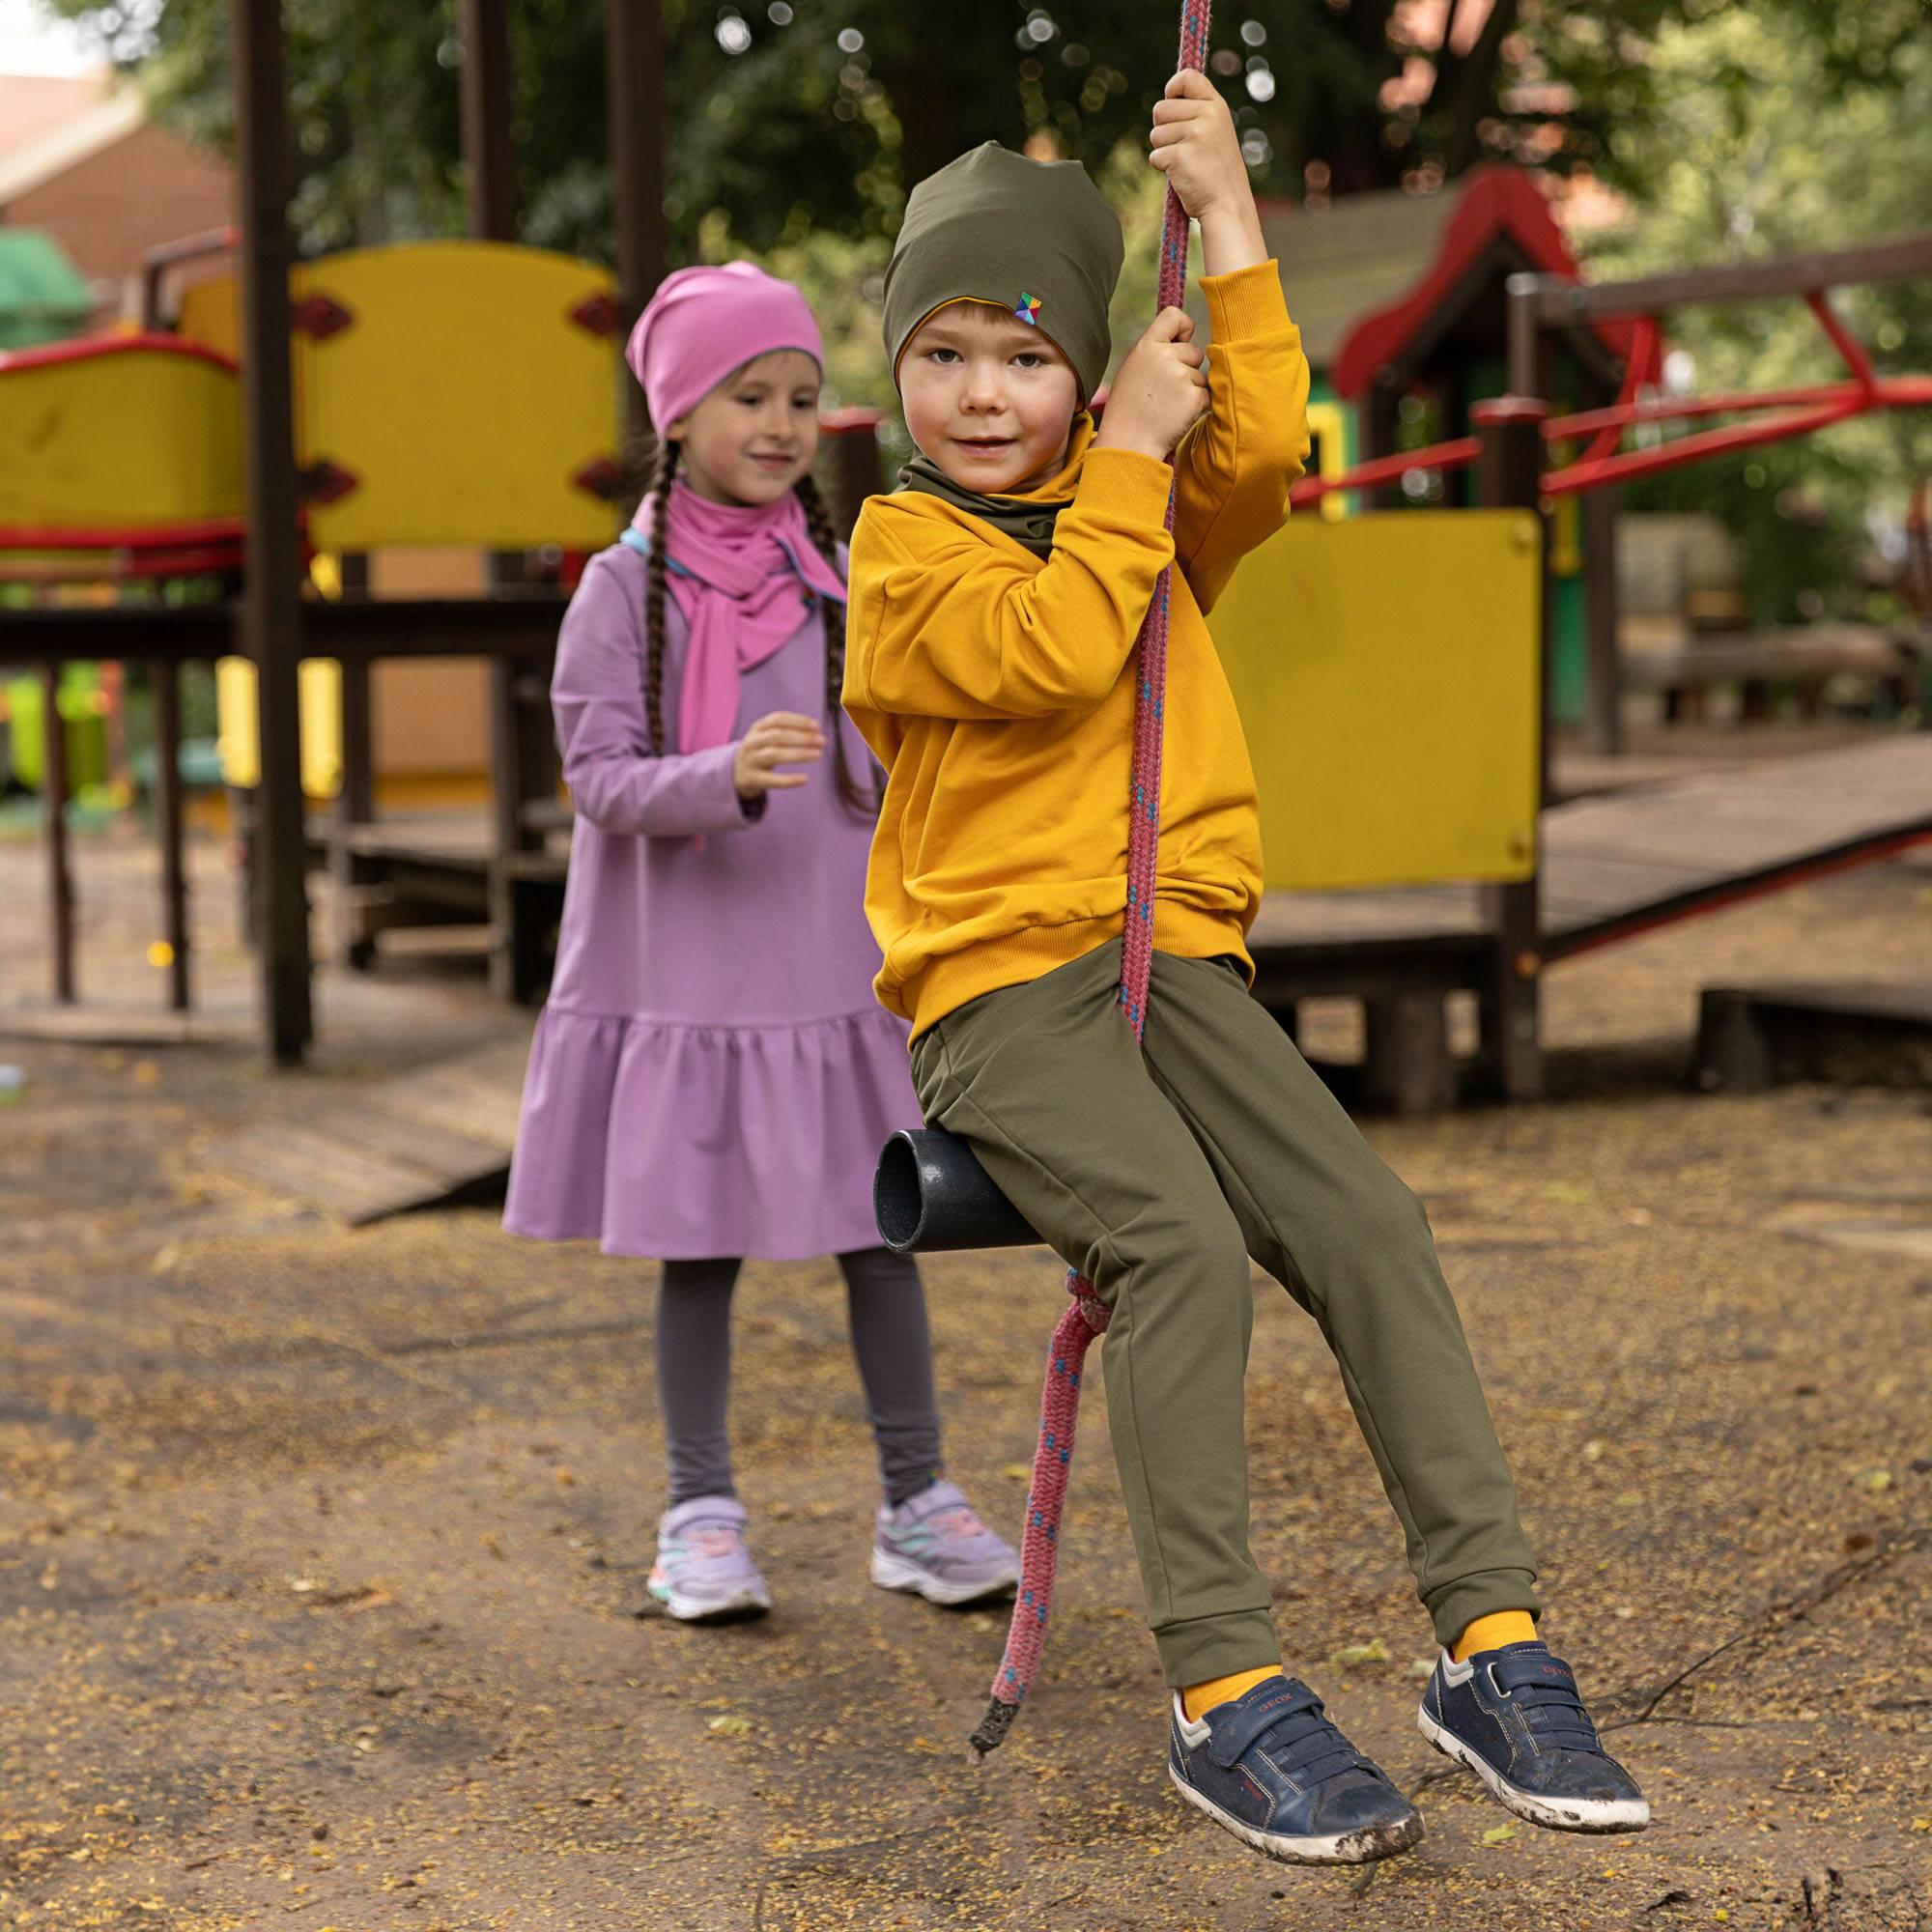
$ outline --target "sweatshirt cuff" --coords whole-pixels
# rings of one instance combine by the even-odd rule
[[[1284,299],[1278,260],[1271,260],[1216,276],[1202,276],[1198,283],[1208,305],[1210,338],[1215,345],[1275,333],[1292,327]]]
[[[1174,471],[1169,463],[1134,450],[1094,446],[1086,452],[1074,501],[1080,506],[1122,522],[1144,525],[1163,534]]]
[[[696,753],[695,758],[709,767],[703,773],[701,787],[708,812],[719,830],[736,830],[756,823],[765,810],[765,794],[759,794],[748,803],[736,790],[734,772],[739,741],[735,740]]]

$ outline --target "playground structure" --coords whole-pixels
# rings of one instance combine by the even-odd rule
[[[152,424],[136,497],[99,432],[37,442],[76,467],[0,460],[0,568],[16,581],[213,583],[212,597],[0,610],[0,660],[40,664],[49,693],[66,664],[145,658],[156,667],[156,781],[170,1004],[189,1005],[174,674],[189,659],[246,658],[258,728],[234,749],[252,785],[256,921],[270,1052],[297,1060],[309,1035],[306,867],[320,855],[336,873],[345,956],[365,965],[382,925],[446,919],[488,922],[496,983],[514,998],[536,994],[562,885],[568,809],[558,793],[545,695],[562,587],[528,581],[531,553],[590,549],[612,533],[621,387],[615,346],[663,260],[657,154],[644,135],[660,82],[655,10],[629,0],[611,10],[619,270],[512,245],[506,43],[499,0],[469,0],[463,78],[472,241],[357,251],[291,268],[281,220],[279,25],[272,0],[238,0],[238,76],[249,197],[234,283],[203,279],[182,299],[178,329],[0,361],[0,458],[29,449],[27,398],[57,387],[86,421]],[[1614,831],[1576,836],[1581,806],[1548,807],[1554,568],[1570,508],[1632,474],[1932,397],[1932,379],[1879,378],[1832,314],[1824,292],[1843,282],[1932,273],[1932,236],[1787,262],[1594,289],[1552,270],[1520,178],[1469,182],[1441,211],[1426,270],[1351,327],[1334,358],[1330,432],[1296,505],[1369,501],[1412,477],[1471,477],[1477,507],[1297,520],[1244,568],[1214,618],[1260,773],[1271,893],[1254,936],[1262,997],[1291,1024],[1299,998],[1342,992],[1365,1003],[1371,1095],[1401,1108],[1442,1104],[1456,1090],[1442,1010],[1447,993],[1474,991],[1484,1021],[1474,1086],[1517,1096],[1541,1089],[1536,985],[1547,962],[1627,931],[1932,832],[1925,740],[1893,740],[1858,756],[1890,762],[1852,809],[1780,810],[1777,840],[1629,866]],[[482,831],[377,817],[370,749],[370,668],[378,660],[463,655],[490,666],[492,810]],[[1766,396],[1651,400],[1663,313],[1679,302],[1790,294],[1808,298],[1851,368],[1846,384]],[[458,543],[496,556],[490,595],[399,599],[371,593],[363,558],[397,545]],[[1422,371],[1440,388],[1451,349],[1472,434],[1344,464],[1350,438],[1389,440],[1402,386]],[[45,822],[56,998],[74,997],[64,733],[46,733]],[[877,478],[872,417],[830,423],[836,498],[850,506]],[[1764,418],[1618,455],[1624,429],[1761,412]],[[154,262],[151,314],[169,271],[236,241],[204,237]],[[334,802],[312,821],[304,798],[298,688],[311,685],[307,790]],[[1479,403],[1482,352],[1501,345],[1505,396]],[[1589,566],[1590,639],[1601,638],[1604,570]],[[1558,413],[1545,398],[1556,381],[1590,400]],[[469,322],[485,311],[509,318],[486,342]],[[1684,836],[1709,841],[1710,810]]]
[[[1533,176],[1518,166],[1486,163],[1425,196],[1395,190],[1353,196],[1312,212],[1292,204],[1264,206],[1264,239],[1281,263],[1283,282],[1311,364],[1311,475],[1331,482],[1357,467],[1424,443],[1468,437],[1474,404],[1507,389],[1507,283],[1514,273],[1536,270],[1577,283],[1583,273]],[[1615,499],[1602,497],[1566,503],[1551,521],[1548,582],[1551,716],[1565,726],[1580,726],[1592,751],[1619,750]],[[1548,335],[1532,392],[1583,408],[1612,401],[1635,342],[1633,324],[1613,320],[1567,324]],[[1337,520],[1354,509],[1469,504],[1474,497],[1439,471],[1411,465],[1364,492],[1332,488],[1319,499],[1322,516]]]
[[[609,540],[622,413],[613,348],[663,270],[662,29],[654,0],[614,0],[607,14],[618,273],[515,247],[507,20],[501,0],[470,0],[465,9],[464,135],[471,242],[290,263],[280,9],[274,0],[236,0],[233,14],[239,170],[243,192],[231,353],[183,335],[76,345],[69,355],[0,364],[0,439],[33,460],[0,463],[20,497],[0,501],[0,549],[9,577],[48,583],[203,581],[213,595],[38,600],[0,611],[0,658],[41,665],[50,718],[62,664],[146,659],[155,668],[156,795],[170,1004],[185,1010],[190,998],[181,851],[178,672],[184,661],[242,655],[255,668],[254,905],[270,1051],[283,1064],[298,1059],[312,1033],[306,873],[311,844],[301,780],[298,688],[302,662],[326,657],[340,667],[338,851],[367,833],[368,667],[383,657],[480,656],[491,664],[493,765],[529,780],[497,791],[497,845],[505,854],[533,851],[548,835],[534,808],[557,809],[540,679],[564,601],[555,586],[524,587],[506,562],[490,595],[395,600],[364,595],[358,546],[448,541],[514,554]],[[74,997],[65,732],[45,732],[44,815],[56,999]],[[508,896],[499,927],[506,980],[536,950],[504,867],[490,882]],[[133,509],[119,490],[128,423],[159,470],[153,499]],[[317,598],[309,559],[332,543],[342,595]],[[527,360],[498,360],[505,298]]]

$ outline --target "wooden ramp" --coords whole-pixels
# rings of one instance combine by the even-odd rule
[[[1708,771],[1660,785],[1585,798],[1553,808],[1542,817],[1542,954],[1552,962],[1853,864],[1870,862],[1932,838],[1932,733],[1902,734],[1842,749]],[[1479,888],[1450,885],[1371,892],[1269,895],[1251,936],[1261,996],[1272,1002],[1320,992],[1369,994],[1430,982],[1471,985],[1489,946]]]
[[[1700,775],[1655,789],[1576,802],[1546,816],[1543,904],[1546,955],[1560,959],[1704,910],[1787,887],[1844,866],[1882,858],[1932,836],[1932,734],[1917,733],[1827,753]]]
[[[221,1151],[226,1171],[359,1225],[398,1212],[448,1201],[499,1179],[508,1170],[528,1051],[527,1031],[515,1037],[391,1078],[326,1091],[292,1089],[289,1112],[236,1136]]]

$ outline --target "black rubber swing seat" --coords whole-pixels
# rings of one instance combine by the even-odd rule
[[[1038,1236],[989,1177],[965,1139],[942,1129],[923,1128],[895,1131],[884,1146],[875,1175],[873,1200],[876,1224],[884,1244],[895,1253],[922,1253],[1038,1244]]]

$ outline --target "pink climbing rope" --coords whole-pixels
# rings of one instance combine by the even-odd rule
[[[1060,1527],[1074,1443],[1081,1382],[1088,1348],[1108,1326],[1110,1314],[1088,1278],[1069,1270],[1066,1286],[1072,1298],[1054,1328],[1042,1395],[1040,1434],[1033,1463],[1016,1602],[987,1711],[970,1742],[982,1756],[1002,1743],[1033,1683],[1041,1657],[1053,1594]],[[1139,635],[1121,1002],[1138,1040],[1145,1032],[1152,953],[1171,571],[1162,570]],[[1180,306],[1185,293],[1189,219],[1171,185],[1166,197],[1158,282],[1158,308]],[[1210,0],[1183,0],[1178,68],[1200,71],[1206,61]],[[1171,487],[1165,525],[1172,531],[1176,503]]]

